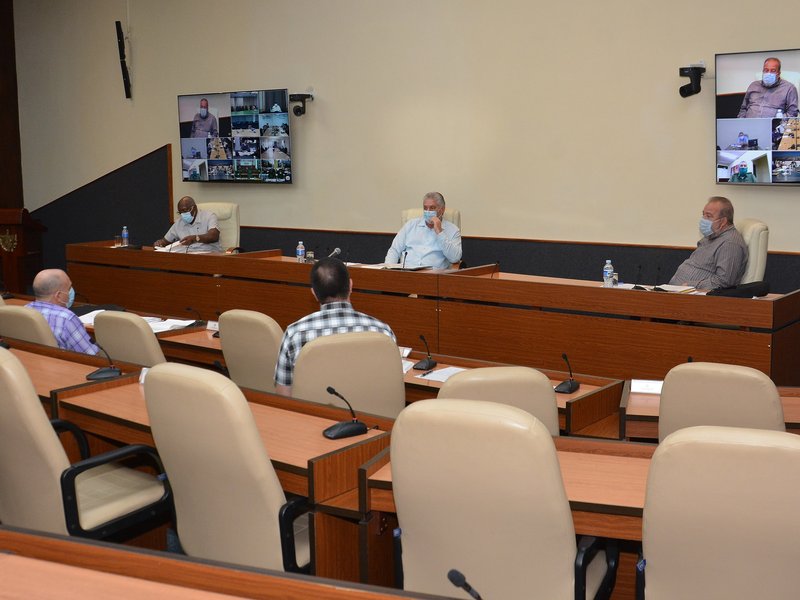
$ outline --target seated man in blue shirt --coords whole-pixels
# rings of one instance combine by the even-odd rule
[[[408,267],[428,266],[437,269],[450,269],[452,263],[458,263],[462,256],[461,234],[457,226],[451,222],[442,220],[445,209],[445,201],[443,195],[437,192],[430,192],[423,197],[423,217],[409,220],[396,235],[384,260],[387,264],[400,263]]]
[[[84,326],[74,312],[69,310],[73,303],[75,294],[71,281],[66,273],[59,269],[47,269],[38,273],[33,282],[33,291],[36,299],[26,306],[42,313],[52,330],[58,344],[59,348],[93,355],[98,353],[98,348],[91,340]]]

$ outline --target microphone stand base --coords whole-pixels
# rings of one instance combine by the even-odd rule
[[[430,370],[437,366],[437,362],[431,358],[425,358],[413,365],[413,370],[420,370],[425,371]]]
[[[554,390],[556,393],[569,394],[576,392],[580,387],[580,383],[573,379],[568,379],[555,386]]]

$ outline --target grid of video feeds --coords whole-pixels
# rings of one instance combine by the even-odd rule
[[[287,184],[292,182],[291,149],[288,109],[288,91],[283,89],[222,93],[184,95],[178,96],[179,119],[183,181]]]
[[[800,133],[800,116],[798,112],[798,93],[800,86],[800,50],[794,49],[716,55],[716,175],[718,183],[800,185],[800,149],[797,144]]]

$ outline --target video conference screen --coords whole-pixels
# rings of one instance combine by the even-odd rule
[[[798,89],[800,85],[800,49],[718,54],[715,58],[716,84],[716,175],[718,183],[776,185],[800,185],[800,150],[797,145],[800,134],[800,118],[798,114]]]
[[[292,183],[291,156],[287,89],[266,90],[184,95],[178,96],[178,105],[183,181],[284,184]]]

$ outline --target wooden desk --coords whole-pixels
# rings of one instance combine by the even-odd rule
[[[17,600],[54,597],[79,600],[142,598],[190,598],[194,599],[240,597],[274,600],[305,600],[309,598],[381,600],[396,598],[431,598],[426,596],[306,576],[198,560],[167,553],[137,550],[105,543],[36,533],[0,526],[0,579],[3,583],[1,597]]]
[[[619,413],[620,431],[621,439],[632,439],[658,442],[658,424],[660,401],[660,394],[632,393],[622,400]],[[787,431],[793,433],[800,434],[800,388],[794,387],[779,387],[778,390],[783,408],[784,418]]]
[[[538,277],[499,272],[495,265],[455,271],[397,272],[354,267],[350,269],[354,283],[353,306],[391,324],[401,345],[414,346],[424,333],[434,353],[552,369],[563,369],[561,354],[567,352],[576,370],[621,379],[662,379],[668,370],[688,358],[758,367],[781,385],[800,385],[800,291],[753,300],[602,288],[600,282]],[[205,319],[231,308],[248,308],[269,314],[283,327],[318,308],[308,288],[309,266],[267,251],[235,255],[184,255],[109,248],[107,242],[67,245],[67,264],[71,279],[92,303],[124,302],[132,310],[163,314],[183,314],[188,297]]]
[[[334,423],[332,419],[312,414],[318,408],[320,414],[345,419],[350,415],[344,410],[246,390],[254,418],[284,491],[307,496],[313,505],[330,502],[343,495],[356,495],[358,467],[389,445],[389,433],[372,428],[363,436],[340,440],[330,440],[322,436],[323,430]],[[90,389],[68,390],[59,396],[59,410],[62,417],[76,424],[93,437],[112,442],[154,444],[142,386],[129,378],[96,385]],[[333,519],[327,514],[315,511],[313,517],[313,558],[317,575],[356,580],[358,576],[357,528],[354,524]],[[370,426],[384,424],[384,419],[365,420]],[[299,410],[290,410],[296,405]]]

